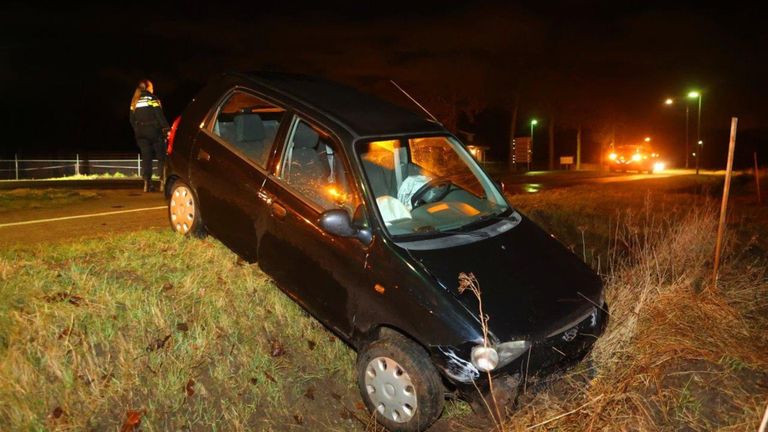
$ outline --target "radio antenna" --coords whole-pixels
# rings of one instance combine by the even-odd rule
[[[423,106],[402,88],[393,80],[389,81],[401,92],[407,97],[415,104],[434,121],[442,126],[442,123]]]

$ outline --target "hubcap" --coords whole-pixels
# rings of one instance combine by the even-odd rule
[[[408,422],[415,414],[417,407],[417,398],[412,380],[399,363],[387,357],[377,357],[370,361],[365,370],[365,382],[367,395],[376,410],[384,417],[398,423]]]
[[[195,204],[193,196],[190,190],[185,186],[180,186],[175,188],[171,196],[169,207],[171,223],[174,229],[181,234],[186,234],[193,226],[195,214]]]

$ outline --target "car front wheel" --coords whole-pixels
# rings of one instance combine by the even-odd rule
[[[401,335],[387,333],[381,338],[373,342],[359,352],[357,364],[358,384],[363,399],[369,410],[374,413],[378,422],[390,431],[422,431],[431,425],[442,413],[444,401],[444,387],[426,351],[416,343]]]
[[[204,236],[204,231],[196,197],[190,187],[181,181],[177,181],[173,183],[171,192],[169,196],[169,221],[172,229],[179,234],[200,237]]]

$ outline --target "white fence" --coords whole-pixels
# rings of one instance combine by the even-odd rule
[[[113,156],[108,158],[98,158],[82,157],[77,153],[73,159],[21,159],[17,157],[13,159],[0,159],[0,179],[13,180],[55,178],[79,175],[108,175],[141,176],[141,159],[139,154],[135,158],[128,155]],[[158,174],[158,161],[153,159],[153,173]]]

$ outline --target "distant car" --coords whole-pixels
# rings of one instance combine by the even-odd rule
[[[492,181],[455,136],[435,122],[342,85],[310,77],[266,73],[221,75],[204,88],[174,123],[169,141],[166,186],[171,227],[180,234],[191,235],[211,234],[244,259],[257,263],[286,293],[358,352],[357,380],[365,405],[388,430],[420,431],[426,428],[441,415],[446,392],[455,391],[469,399],[477,398],[477,388],[487,393],[489,371],[497,387],[514,393],[526,374],[541,374],[582,359],[606,326],[606,310],[601,279],[573,253],[509,205],[499,187]],[[458,291],[459,272],[473,272],[481,286],[484,311],[490,319],[486,347],[475,296]]]
[[[608,155],[610,171],[619,171],[623,172],[630,171],[644,172],[651,173],[663,171],[665,168],[665,163],[660,159],[660,155],[647,145],[622,145],[614,148]]]

